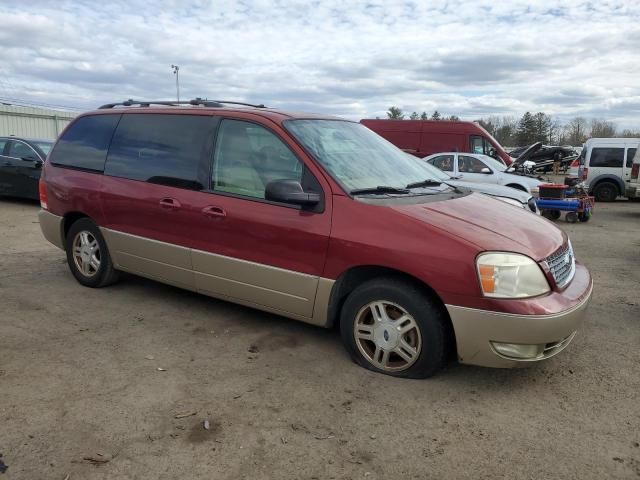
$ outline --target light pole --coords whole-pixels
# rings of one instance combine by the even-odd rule
[[[172,63],[171,67],[173,70],[173,72],[176,76],[176,83],[177,99],[178,103],[180,101],[180,97],[179,80],[179,68],[181,68],[177,65],[173,65]]]

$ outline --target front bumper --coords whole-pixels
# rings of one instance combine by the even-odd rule
[[[566,310],[558,313],[542,315],[525,315],[504,313],[447,305],[447,309],[451,318],[456,336],[458,356],[460,363],[490,367],[505,368],[524,366],[530,363],[550,358],[564,349],[572,340],[581,323],[592,294],[593,283],[589,280],[588,289],[577,304]],[[502,355],[494,348],[495,343],[538,346],[540,353],[533,358],[516,359]]]
[[[628,198],[632,199],[636,198],[640,198],[640,183],[636,183],[634,184],[628,184],[626,185],[625,196]]]

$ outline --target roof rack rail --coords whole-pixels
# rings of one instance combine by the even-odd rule
[[[133,106],[148,107],[152,105],[172,106],[189,105],[220,108],[226,104],[231,105],[239,105],[257,108],[266,108],[265,104],[253,104],[233,101],[213,100],[203,99],[199,97],[186,101],[142,101],[130,99],[123,102],[110,103],[100,106],[99,109],[110,109],[119,106]]]

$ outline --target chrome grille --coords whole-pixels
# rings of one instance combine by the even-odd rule
[[[545,261],[558,287],[561,288],[567,285],[572,279],[575,273],[575,259],[573,250],[570,241],[569,243],[548,257]]]

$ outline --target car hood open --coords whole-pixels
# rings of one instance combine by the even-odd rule
[[[542,142],[536,142],[528,147],[518,156],[510,167],[514,167],[522,164],[542,148],[543,144]]]
[[[496,199],[475,193],[450,200],[406,205],[393,205],[393,209],[402,215],[445,231],[475,245],[484,251],[502,251],[522,253],[540,262],[560,248],[567,240],[566,234],[548,220]]]

